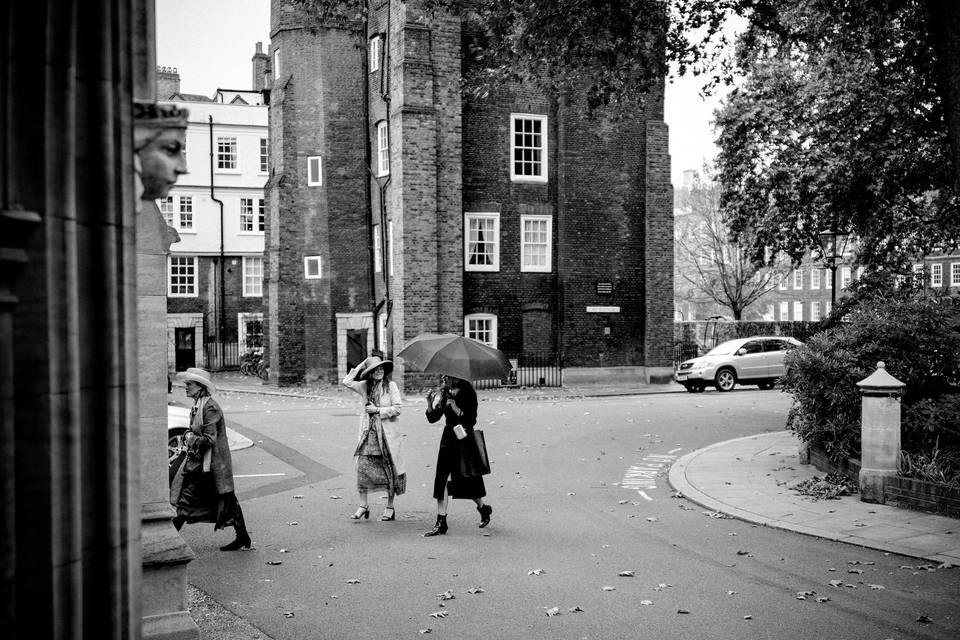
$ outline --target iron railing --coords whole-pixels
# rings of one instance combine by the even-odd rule
[[[676,368],[684,361],[699,356],[699,347],[695,344],[688,344],[678,343],[674,345],[674,368]]]
[[[508,380],[479,380],[473,381],[473,387],[480,389],[523,386],[528,387],[538,386],[543,387],[562,387],[562,359],[559,354],[546,352],[529,352],[518,354],[506,354],[513,367]]]
[[[204,351],[206,368],[211,371],[221,371],[229,369],[235,369],[239,367],[241,358],[239,352],[239,347],[238,343],[227,343],[209,342],[204,345]]]

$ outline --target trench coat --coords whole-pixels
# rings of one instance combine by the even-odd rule
[[[402,405],[402,397],[396,383],[391,380],[387,386],[381,385],[381,392],[375,403],[379,406],[378,413],[371,416],[366,413],[365,408],[367,404],[367,380],[355,380],[364,366],[363,362],[347,374],[341,383],[346,387],[358,393],[360,400],[360,417],[357,441],[354,454],[356,458],[368,428],[371,417],[378,422],[383,436],[381,440],[381,449],[384,455],[389,457],[398,477],[405,474],[405,459],[399,418]],[[386,447],[382,446],[385,441]]]
[[[462,425],[469,436],[473,431],[477,421],[478,402],[475,391],[470,387],[462,387],[454,398],[461,412],[459,415],[440,397],[434,407],[432,393],[428,400],[426,415],[428,422],[435,423],[444,417],[445,423],[440,441],[434,485],[434,499],[443,500],[445,488],[449,493],[450,497],[456,499],[472,499],[481,498],[486,495],[484,482],[479,472],[480,462],[478,453],[472,436],[459,441],[452,429],[458,424]],[[464,470],[473,473],[465,477]]]

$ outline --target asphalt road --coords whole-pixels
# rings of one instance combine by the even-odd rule
[[[673,494],[665,478],[670,462],[694,449],[726,439],[782,429],[789,399],[777,391],[742,390],[731,393],[675,394],[554,401],[511,399],[481,392],[480,422],[485,431],[494,473],[485,479],[494,520],[488,529],[477,529],[479,517],[471,501],[451,501],[448,535],[423,539],[435,519],[431,491],[439,427],[425,422],[422,401],[408,403],[403,412],[409,492],[397,499],[397,522],[378,522],[382,501],[372,495],[370,521],[350,521],[357,502],[351,456],[357,432],[357,408],[350,394],[334,401],[223,394],[221,400],[231,426],[258,444],[233,455],[237,487],[256,550],[224,554],[217,549],[233,532],[213,532],[209,525],[186,526],[183,534],[199,556],[188,567],[188,580],[274,639],[421,637],[427,629],[434,638],[774,638],[887,639],[960,637],[960,570],[918,569],[915,560],[718,517]],[[437,597],[448,590],[456,597],[445,601]]]

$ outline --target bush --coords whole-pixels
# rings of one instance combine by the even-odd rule
[[[901,446],[907,452],[932,452],[938,447],[947,451],[960,445],[960,299],[940,296],[914,287],[895,288],[889,279],[875,277],[864,279],[824,325],[826,330],[810,338],[805,345],[787,355],[788,372],[783,381],[785,390],[793,395],[794,403],[788,418],[788,425],[803,441],[820,446],[833,458],[859,457],[861,396],[856,384],[875,370],[878,361],[883,361],[889,373],[904,383]]]

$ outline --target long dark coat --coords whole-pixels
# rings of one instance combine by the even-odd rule
[[[438,500],[443,500],[445,487],[452,499],[472,499],[481,498],[486,495],[484,483],[481,475],[477,474],[465,478],[461,469],[477,469],[480,464],[476,448],[473,442],[472,433],[476,424],[478,404],[476,393],[470,386],[460,387],[455,400],[463,415],[458,414],[442,400],[436,407],[431,408],[429,401],[426,413],[427,420],[431,423],[439,421],[441,417],[445,418],[445,424],[441,437],[437,463],[433,497]],[[469,435],[462,441],[457,439],[452,428],[458,424],[462,425]]]

